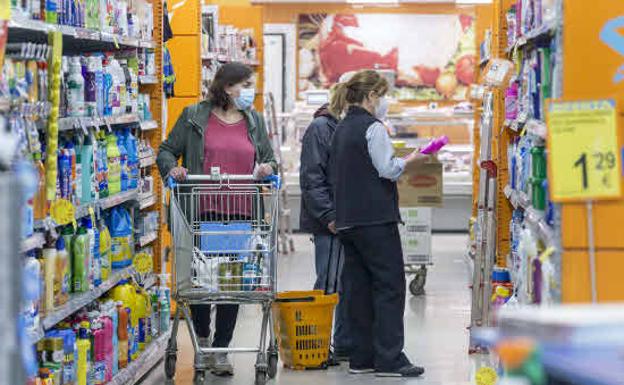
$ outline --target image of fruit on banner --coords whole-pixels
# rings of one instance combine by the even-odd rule
[[[111,211],[108,221],[108,226],[111,237],[111,249],[110,256],[112,269],[119,269],[127,267],[132,264],[133,251],[134,247],[133,236],[133,226],[131,217],[129,211],[122,207],[114,207]]]
[[[374,69],[393,73],[396,80],[392,85],[394,96],[402,100],[465,100],[467,87],[475,81],[474,69],[476,62],[475,17],[471,13],[455,14],[346,13],[333,14],[301,14],[298,20],[299,58],[299,91],[303,92],[321,89],[327,89],[337,82],[342,74],[351,71]],[[379,25],[393,26],[380,32]]]

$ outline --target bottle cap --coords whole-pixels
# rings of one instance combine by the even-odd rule
[[[57,250],[65,250],[65,240],[62,236],[57,239],[56,246]]]

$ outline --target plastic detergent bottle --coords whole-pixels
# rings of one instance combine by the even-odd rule
[[[104,133],[100,131],[97,141],[97,167],[98,173],[97,177],[98,189],[99,198],[105,198],[109,196],[109,182],[108,167],[107,148],[107,144]]]
[[[88,333],[89,323],[85,321],[80,324],[79,335],[77,343],[77,378],[76,385],[87,385],[87,375],[89,371],[89,367],[91,363],[91,344]]]
[[[111,272],[111,236],[109,230],[102,219],[99,224],[100,241],[99,244],[100,250],[101,272],[101,278],[103,282],[109,279]]]
[[[55,273],[60,286],[59,290],[59,294],[55,296],[55,305],[58,306],[63,305],[69,299],[70,289],[70,283],[71,271],[70,267],[71,263],[65,242],[65,238],[62,236],[58,238],[56,245],[56,266]]]
[[[122,302],[118,300],[116,307],[118,315],[118,326],[117,330],[119,350],[118,351],[118,368],[122,369],[123,368],[127,367],[128,363],[128,321],[128,314]]]
[[[113,85],[112,67],[108,58],[103,58],[103,69],[102,73],[103,83],[102,95],[103,101],[103,116],[112,116],[114,95],[115,91]]]
[[[138,186],[138,182],[140,178],[139,162],[138,149],[138,144],[136,138],[128,127],[124,131],[125,145],[128,156],[129,184],[129,189],[136,189]]]
[[[67,252],[68,256],[67,276],[68,282],[67,281],[69,293],[73,292],[73,251],[72,244],[73,246],[74,231],[72,226],[64,226],[61,231],[61,236],[64,240],[64,246]],[[57,248],[58,250],[58,243]]]
[[[108,171],[108,181],[109,195],[113,195],[121,192],[121,156],[117,141],[117,137],[113,134],[106,135],[106,147]]]
[[[42,296],[41,298],[42,274],[41,265],[35,257],[34,252],[32,252],[27,254],[22,275],[23,278],[22,283],[23,288],[22,289],[24,303],[22,312],[24,316],[24,327],[29,330],[34,330],[39,327],[40,313],[41,304]]]
[[[46,189],[45,178],[45,168],[41,159],[42,158],[41,153],[38,152],[33,155],[34,159],[35,166],[38,172],[39,179],[38,180],[37,194],[35,196],[33,203],[33,214],[35,220],[41,220],[46,217],[47,209]]]
[[[76,182],[81,185],[81,203],[89,203],[95,200],[96,197],[95,193],[94,184],[95,179],[94,160],[93,156],[94,154],[92,134],[86,136],[83,145],[81,146],[80,157],[82,165],[81,170],[81,180]]]
[[[114,207],[111,211],[108,225],[111,236],[111,263],[112,269],[120,269],[132,265],[133,242],[132,238],[133,232],[133,228],[132,219],[128,211],[122,207]]]
[[[57,251],[55,247],[49,244],[45,249],[44,247],[42,254],[44,262],[44,275],[45,279],[44,298],[44,306],[47,312],[51,312],[54,308],[55,286],[55,274]]]
[[[97,113],[97,95],[96,70],[96,62],[95,57],[91,56],[86,58],[86,70],[84,75],[85,89],[84,101],[85,109],[85,116],[95,116]]]
[[[119,316],[116,303],[114,301],[110,301],[109,311],[110,317],[112,321],[112,344],[110,354],[110,359],[112,363],[111,367],[112,371],[111,377],[117,375],[119,368],[119,362],[118,358],[119,354],[119,339],[118,334]]]
[[[141,290],[141,294],[144,298],[146,311],[145,312],[145,345],[149,344],[152,340],[152,308],[151,297],[146,290]]]
[[[85,85],[84,79],[82,73],[82,66],[80,62],[80,57],[75,56],[70,59],[69,72],[69,76],[67,80],[67,114],[71,117],[79,117],[84,116],[84,107]]]
[[[72,246],[73,256],[72,254],[73,282],[73,292],[78,293],[89,291],[89,271],[91,265],[89,247],[89,236],[85,227],[80,226],[77,231]]]
[[[104,88],[104,74],[102,62],[102,56],[96,55],[92,57],[93,64],[92,62],[95,74],[96,98],[96,110],[98,116],[104,116],[104,105],[105,101]]]
[[[95,233],[93,225],[91,218],[88,217],[83,219],[83,226],[87,229],[88,241],[88,252],[90,264],[89,279],[89,284],[93,287],[98,280],[101,282],[101,277],[99,267],[99,260],[96,260],[96,257],[94,253],[95,247],[96,249]],[[99,255],[99,245],[97,251]],[[98,236],[98,244],[99,242],[99,234]]]
[[[128,157],[128,153],[126,149],[123,135],[119,132],[116,134],[117,138],[117,145],[119,150],[120,158],[120,179],[121,191],[127,191],[129,187],[129,180]]]
[[[104,385],[106,376],[106,340],[107,336],[102,321],[104,320],[101,318],[97,318],[92,328],[93,329],[94,343],[93,349],[94,355],[94,360],[93,368],[94,378],[93,385]]]

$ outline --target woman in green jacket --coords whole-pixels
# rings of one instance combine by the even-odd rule
[[[184,109],[166,140],[160,145],[157,162],[163,180],[170,176],[179,181],[185,180],[187,174],[210,174],[212,167],[219,167],[222,173],[241,175],[255,174],[256,178],[262,179],[276,172],[277,165],[262,116],[252,108],[255,97],[255,78],[251,68],[241,63],[229,63],[222,66],[217,72],[210,88],[209,99]],[[226,348],[231,341],[235,327],[238,311],[238,305],[217,305],[215,331],[212,346],[216,348]],[[191,309],[194,327],[202,345],[208,344],[210,333],[210,305],[193,305]],[[224,376],[233,375],[233,367],[225,353],[216,353],[211,363],[213,374]],[[181,156],[183,165],[178,167],[178,160]]]

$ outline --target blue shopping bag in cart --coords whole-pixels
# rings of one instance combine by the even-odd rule
[[[200,241],[201,252],[215,254],[239,254],[244,250],[248,250],[252,234],[252,227],[251,223],[231,223],[227,224],[210,222],[212,223],[200,223],[200,230],[202,233]],[[203,234],[208,232],[217,234]],[[236,234],[239,232],[244,232],[244,234]]]

